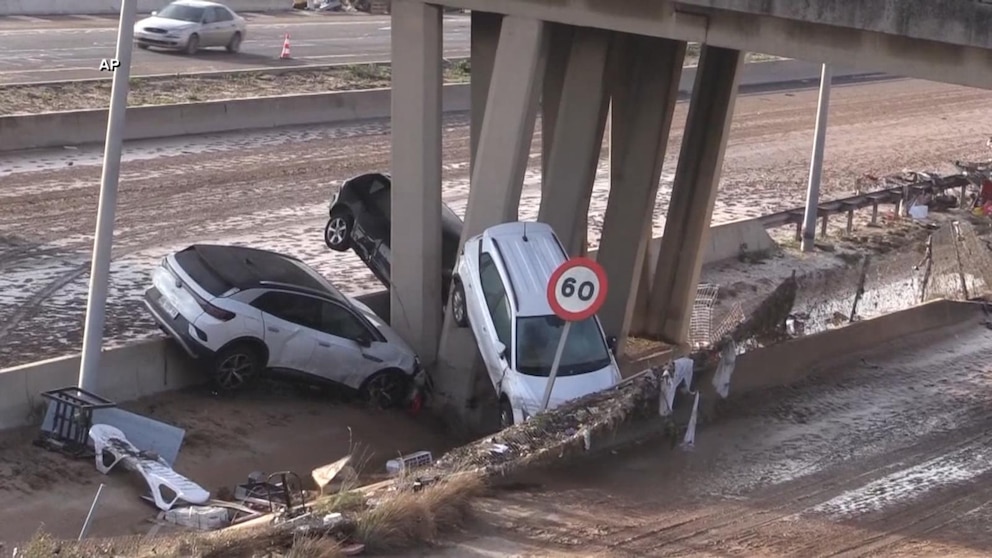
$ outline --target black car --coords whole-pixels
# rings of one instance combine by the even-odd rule
[[[329,218],[324,233],[325,244],[333,251],[346,251],[351,248],[387,288],[391,285],[390,277],[391,207],[390,200],[391,178],[387,173],[370,173],[354,177],[346,181],[332,198],[329,207]],[[464,223],[447,205],[442,203],[442,300],[446,302]]]

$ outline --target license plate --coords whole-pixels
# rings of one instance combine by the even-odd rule
[[[177,317],[179,313],[177,308],[173,304],[163,297],[159,300],[162,307],[169,316],[173,318]]]

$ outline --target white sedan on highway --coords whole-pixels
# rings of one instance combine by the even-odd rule
[[[183,51],[188,54],[194,54],[203,47],[225,47],[230,53],[238,52],[246,34],[246,21],[225,5],[201,0],[178,0],[167,5],[159,12],[152,12],[152,16],[136,23],[134,27],[134,40],[138,47],[145,49],[152,47]]]

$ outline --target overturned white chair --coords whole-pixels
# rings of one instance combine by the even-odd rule
[[[119,463],[123,462],[126,469],[139,473],[149,486],[151,496],[156,506],[163,511],[168,511],[179,501],[197,505],[206,504],[210,499],[210,493],[197,484],[174,471],[164,459],[149,452],[142,451],[132,444],[118,428],[104,424],[94,424],[88,434],[94,445],[97,470],[106,475]]]

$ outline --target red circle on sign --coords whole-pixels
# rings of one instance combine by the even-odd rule
[[[576,257],[568,260],[555,269],[551,275],[547,287],[547,300],[555,314],[562,319],[568,321],[581,321],[595,315],[605,302],[607,291],[607,278],[605,270],[595,261],[585,257]],[[598,285],[596,291],[588,302],[579,300],[578,304],[581,308],[575,308],[576,304],[567,304],[569,298],[562,293],[558,284],[569,278],[565,275],[584,275],[593,275]],[[574,294],[578,295],[581,285],[572,289]]]

